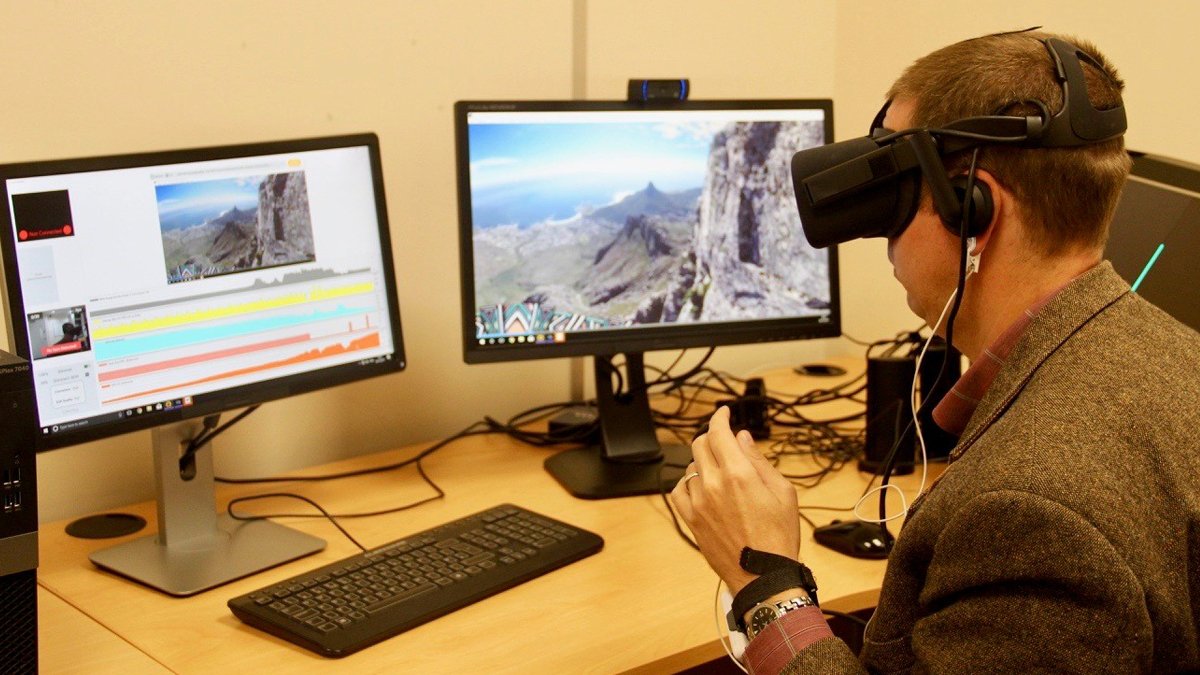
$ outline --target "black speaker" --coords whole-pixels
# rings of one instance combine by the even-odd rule
[[[956,349],[949,347],[941,337],[934,337],[928,348],[922,361],[918,377],[922,400],[918,418],[926,448],[927,458],[931,460],[945,460],[957,442],[958,438],[940,428],[933,420],[932,414],[935,407],[956,383],[961,375],[961,355]],[[944,365],[946,369],[940,380],[936,378]]]
[[[30,367],[25,360],[0,351],[0,673],[37,673],[37,615],[36,570],[38,561],[36,484],[34,440],[36,421]]]
[[[913,415],[910,396],[912,384],[916,371],[915,358],[907,356],[868,357],[867,370],[867,401],[864,457],[858,461],[860,470],[881,474],[886,464],[887,457],[893,446],[899,443],[893,473],[897,475],[912,473],[914,469],[914,450],[915,428],[909,425]]]

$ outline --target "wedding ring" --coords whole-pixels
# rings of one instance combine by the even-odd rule
[[[682,482],[685,486],[690,480],[700,476],[700,472],[692,472],[682,477]]]

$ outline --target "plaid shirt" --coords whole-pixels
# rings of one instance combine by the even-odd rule
[[[1061,292],[1067,283],[1047,295],[1023,312],[969,367],[933,410],[932,417],[937,425],[954,436],[960,436],[985,393],[989,388],[1006,360],[1029,325],[1042,308]]]

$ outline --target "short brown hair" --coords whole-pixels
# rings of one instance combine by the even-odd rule
[[[1081,58],[1091,104],[1101,111],[1120,106],[1123,84],[1113,66],[1091,43],[1071,37],[1030,31],[992,35],[968,40],[939,49],[913,63],[890,88],[888,99],[908,99],[914,103],[913,126],[935,128],[965,117],[1001,114],[1036,114],[1037,108],[1026,101],[1039,99],[1054,115],[1063,108],[1062,90],[1055,76],[1053,60],[1042,40],[1056,36],[1091,56],[1104,72]],[[1131,165],[1122,137],[1081,147],[1033,149],[988,145],[979,153],[979,168],[989,170],[1014,196],[1035,245],[1048,256],[1079,247],[1104,247],[1108,233],[1108,227]],[[970,152],[945,159],[952,176],[966,172]]]

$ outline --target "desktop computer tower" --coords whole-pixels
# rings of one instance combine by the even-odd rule
[[[941,428],[933,421],[933,410],[959,379],[961,372],[961,354],[936,336],[931,342],[920,365],[920,373],[916,372],[916,352],[895,356],[869,357],[867,371],[867,403],[864,456],[859,462],[860,470],[882,474],[890,448],[898,444],[893,473],[899,475],[912,473],[916,459],[917,443],[915,429],[910,426],[912,419],[911,392],[914,375],[918,378],[921,406],[917,417],[925,444],[927,457],[930,461],[945,460],[959,439]]]
[[[36,480],[34,443],[36,411],[34,405],[32,376],[28,362],[0,350],[0,673],[37,673],[37,603],[36,570],[38,561]]]
[[[898,444],[892,474],[901,475],[912,473],[914,469],[915,431],[909,424],[913,416],[910,394],[916,367],[915,358],[910,355],[869,357],[867,365],[867,390],[866,423],[864,442],[864,457],[858,461],[860,470],[879,474],[883,473],[890,450]]]

